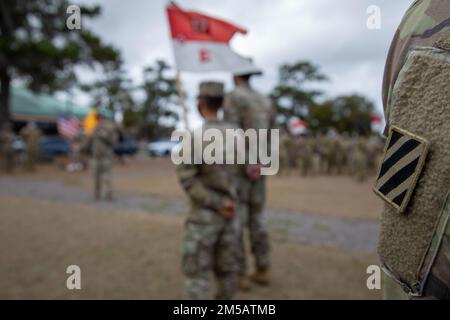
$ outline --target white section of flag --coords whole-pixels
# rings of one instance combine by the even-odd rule
[[[297,117],[291,117],[288,122],[288,128],[291,134],[295,136],[297,136],[303,134],[307,131],[307,126],[305,122]]]
[[[217,42],[193,41],[185,41],[173,40],[173,45],[177,69],[181,71],[194,72],[207,72],[222,71],[234,73],[237,72],[251,72],[255,71],[255,67],[250,59],[241,56],[232,50],[228,44]]]

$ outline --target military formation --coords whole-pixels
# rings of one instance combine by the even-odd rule
[[[313,135],[293,136],[286,129],[281,129],[279,146],[280,174],[292,176],[349,175],[361,182],[376,174],[374,192],[385,201],[381,221],[378,250],[383,273],[383,289],[385,299],[450,299],[450,122],[449,113],[450,90],[450,0],[416,0],[408,10],[394,37],[386,63],[383,87],[383,101],[387,125],[384,138],[374,135],[349,136],[335,132]],[[180,183],[190,200],[190,208],[186,218],[182,248],[182,269],[185,279],[185,294],[187,299],[209,299],[212,286],[210,279],[211,272],[216,282],[215,299],[234,299],[239,290],[248,291],[254,285],[268,286],[271,282],[271,251],[269,235],[263,215],[266,198],[266,179],[261,173],[262,164],[209,164],[192,162],[177,165],[177,173]],[[234,74],[234,90],[225,94],[223,83],[211,81],[202,82],[199,87],[198,110],[205,122],[199,130],[215,129],[224,132],[228,129],[275,129],[275,111],[269,99],[251,88],[250,79],[261,72],[257,69]],[[87,153],[93,156],[94,196],[95,200],[113,200],[112,171],[117,130],[99,113],[97,128],[87,139],[78,136],[73,156],[73,162],[82,162],[80,154]],[[34,122],[30,122],[19,132],[25,144],[25,164],[28,171],[34,171],[39,155],[40,130]],[[10,124],[4,124],[0,132],[0,149],[2,156],[2,170],[9,172],[13,171],[17,156],[14,147],[15,137]],[[248,242],[251,252],[246,252]],[[249,260],[255,263],[249,268]],[[251,148],[246,145],[247,155]]]
[[[308,176],[331,175],[346,175],[354,177],[358,181],[362,182],[376,173],[378,164],[383,151],[384,145],[382,137],[375,135],[350,137],[350,136],[332,132],[328,135],[316,135],[318,136],[307,135],[296,137],[283,130],[280,137],[279,151],[280,157],[280,175],[295,175]]]
[[[3,127],[0,133],[0,150],[3,157],[2,163],[2,167],[3,171],[7,173],[11,173],[14,169],[15,163],[16,153],[14,148],[15,136],[10,123],[6,123]]]
[[[239,288],[244,291],[250,289],[250,280],[259,285],[268,285],[270,281],[270,264],[271,266],[269,235],[263,219],[263,211],[266,199],[266,182],[265,177],[260,175],[260,165],[247,164],[241,172],[240,178],[241,184],[241,198],[243,210],[241,216],[241,228],[239,241],[240,245],[239,256]],[[261,70],[256,70],[235,73],[233,79],[235,88],[226,95],[224,106],[224,120],[234,123],[237,127],[245,131],[249,129],[268,130],[274,128],[276,112],[270,100],[253,89],[250,84],[250,80],[253,76],[262,74]],[[249,277],[247,273],[247,256],[245,250],[245,242],[244,235],[248,234],[251,251],[255,265],[254,268],[255,272]],[[246,145],[246,154],[251,153],[251,147]],[[269,147],[271,141],[263,141]],[[261,141],[258,141],[258,146],[261,146]]]

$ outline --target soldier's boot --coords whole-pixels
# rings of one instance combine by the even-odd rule
[[[240,275],[239,277],[238,286],[239,290],[243,292],[247,292],[250,291],[251,287],[250,280],[248,276],[246,275]]]
[[[263,286],[268,286],[270,283],[270,272],[266,269],[262,270],[261,268],[261,270],[257,270],[251,277],[251,280],[257,284]]]

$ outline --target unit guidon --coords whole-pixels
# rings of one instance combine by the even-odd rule
[[[429,144],[427,140],[400,128],[392,126],[390,130],[381,164],[374,189],[375,193],[392,206],[400,213],[404,212],[408,204],[424,165],[429,148]]]

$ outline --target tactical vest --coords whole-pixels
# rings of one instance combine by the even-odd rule
[[[386,201],[381,221],[380,241],[378,250],[384,270],[398,282],[410,296],[421,296],[441,243],[442,238],[446,230],[449,218],[448,193],[450,189],[450,39],[446,33],[433,46],[416,48],[409,51],[406,60],[390,93],[388,126],[389,132],[374,191]]]

